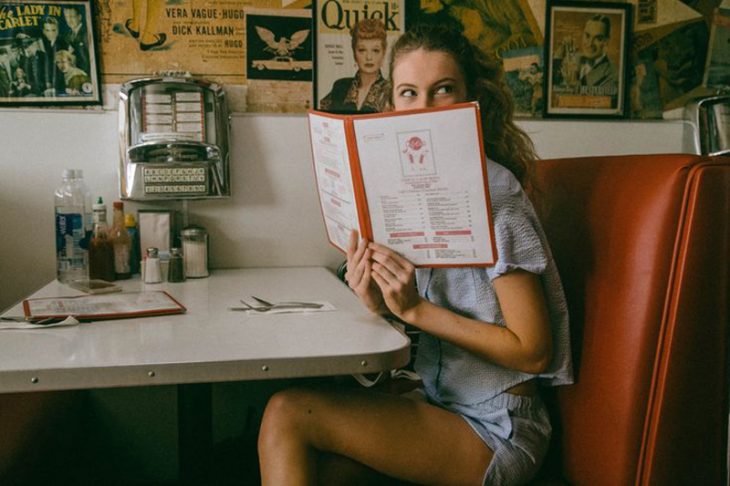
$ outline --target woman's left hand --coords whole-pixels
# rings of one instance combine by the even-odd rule
[[[408,323],[409,321],[406,314],[417,306],[422,300],[418,293],[415,283],[415,266],[405,258],[385,246],[371,242],[368,247],[371,251],[372,267],[372,276],[382,292],[385,303],[391,312]]]

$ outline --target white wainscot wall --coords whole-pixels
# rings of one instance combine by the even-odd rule
[[[232,197],[225,200],[189,201],[189,222],[207,227],[211,238],[211,267],[239,267],[323,265],[334,268],[344,257],[328,245],[315,192],[305,115],[233,115],[231,157]],[[41,110],[4,109],[0,111],[0,274],[0,309],[5,308],[55,277],[53,218],[53,190],[60,183],[62,170],[70,167],[83,169],[86,181],[94,196],[102,195],[111,212],[111,202],[118,197],[117,169],[119,161],[117,113],[113,111]],[[686,126],[681,120],[648,122],[620,121],[524,121],[519,122],[533,139],[541,158],[599,155],[682,152]],[[143,205],[179,208],[181,204],[169,202]],[[134,212],[141,205],[129,202],[125,208]]]

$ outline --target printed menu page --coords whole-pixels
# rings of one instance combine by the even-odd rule
[[[481,136],[474,107],[470,105],[457,109],[431,111],[402,116],[357,119],[353,122],[362,176],[372,228],[373,239],[404,255],[416,265],[475,265],[495,262],[485,161],[479,141]]]
[[[329,241],[345,252],[351,230],[356,228],[363,237],[385,245],[406,257],[417,266],[487,266],[496,263],[496,250],[493,235],[485,156],[482,149],[479,110],[477,103],[465,103],[457,105],[423,110],[362,115],[337,115],[311,111],[309,115],[313,158],[322,211]]]
[[[164,291],[145,291],[111,294],[27,299],[23,301],[25,316],[31,318],[61,317],[72,316],[81,319],[107,319],[129,317],[139,317],[182,313],[186,311],[185,307]]]
[[[351,170],[344,120],[310,113],[309,119],[311,140],[317,185],[325,226],[329,240],[342,251],[346,251],[350,234],[353,229],[362,234],[360,226]]]

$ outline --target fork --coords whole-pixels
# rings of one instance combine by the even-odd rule
[[[299,303],[291,302],[274,304],[257,306],[253,306],[241,298],[240,301],[245,307],[241,308],[231,307],[230,310],[247,310],[264,313],[272,310],[289,309],[318,309],[322,307],[322,304],[314,303],[304,303],[306,302]]]
[[[284,301],[276,303],[272,303],[258,297],[251,295],[251,299],[252,298],[262,305],[267,307],[271,307],[282,308],[282,306],[290,307],[315,308],[321,308],[322,304],[312,302],[290,301]]]

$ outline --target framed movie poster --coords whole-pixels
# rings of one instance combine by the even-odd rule
[[[553,0],[547,3],[545,50],[546,77],[544,77],[546,102],[544,106],[544,116],[549,117],[604,117],[624,118],[628,111],[627,91],[628,77],[628,55],[632,5],[627,3],[594,3]]]
[[[93,1],[31,1],[3,1],[0,5],[0,106],[82,105],[101,104],[101,92],[97,49],[94,34]]]
[[[374,2],[366,0],[315,0],[312,5],[312,10],[315,40],[315,72],[313,82],[314,109],[336,113],[364,113],[389,110],[390,86],[387,77],[387,62],[391,46],[405,29],[405,0]]]

